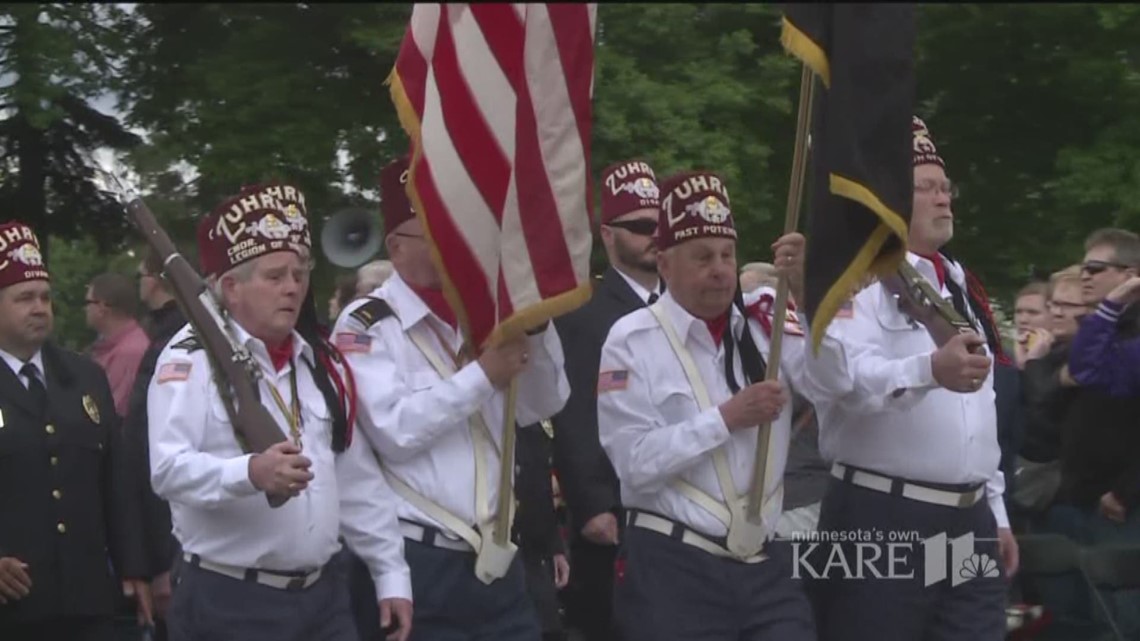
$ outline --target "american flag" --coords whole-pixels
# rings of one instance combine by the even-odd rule
[[[192,369],[192,364],[188,362],[171,362],[163,365],[159,370],[157,376],[157,383],[160,384],[172,381],[182,381],[187,380]]]
[[[413,142],[408,194],[433,243],[446,294],[469,341],[476,346],[514,335],[582,305],[590,295],[588,276],[592,215],[589,170],[596,6],[592,4],[416,4],[389,83],[401,124]]]
[[[335,337],[335,346],[341,353],[370,352],[372,339],[369,335],[350,332],[338,332]]]

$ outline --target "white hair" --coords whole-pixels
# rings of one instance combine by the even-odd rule
[[[222,280],[227,277],[231,277],[240,282],[246,282],[252,277],[254,270],[254,265],[256,261],[250,260],[222,273],[221,275],[210,276],[207,280],[207,284],[210,288],[216,299],[224,306],[225,301],[223,293]]]
[[[778,284],[778,272],[776,268],[773,264],[764,262],[751,262],[743,266],[740,271],[741,281],[746,273],[750,275],[755,279],[754,287],[744,288],[742,283],[742,288],[745,289],[744,293],[748,293],[759,287],[766,285],[774,287]]]
[[[368,263],[360,267],[357,271],[357,278],[356,291],[358,296],[367,294],[384,283],[392,274],[394,270],[391,261],[385,260],[377,260]]]

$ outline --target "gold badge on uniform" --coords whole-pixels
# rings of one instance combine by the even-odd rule
[[[84,409],[91,420],[96,424],[100,424],[100,416],[98,408],[93,398],[89,395],[84,395],[82,401]]]

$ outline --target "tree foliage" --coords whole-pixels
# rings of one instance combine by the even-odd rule
[[[346,184],[370,190],[382,165],[407,148],[384,82],[395,60],[412,6],[383,4],[138,4],[130,15],[112,5],[5,5],[0,14],[0,206],[61,237],[91,234],[104,250],[127,237],[121,214],[94,200],[79,160],[94,146],[130,147],[134,140],[114,118],[94,113],[90,100],[108,89],[118,90],[130,123],[148,131],[148,143],[130,153],[153,208],[178,237],[191,237],[195,218],[246,183],[281,177],[304,188],[315,220],[349,203],[376,206],[361,194],[345,195]],[[1140,9],[1131,5],[936,4],[919,6],[916,112],[925,118],[962,194],[955,206],[958,234],[950,249],[973,269],[997,298],[1011,294],[1035,271],[1051,271],[1079,260],[1082,239],[1100,226],[1140,227],[1140,74],[1137,70]],[[800,65],[780,48],[778,6],[749,4],[603,4],[599,4],[592,151],[593,176],[615,161],[646,158],[662,177],[682,169],[710,169],[725,176],[738,219],[741,261],[764,259],[782,227],[794,130]],[[174,168],[178,162],[197,170],[190,180]]]
[[[98,249],[109,250],[123,240],[127,224],[116,204],[94,187],[89,162],[97,148],[127,149],[138,143],[138,137],[125,129],[118,119],[94,108],[90,102],[105,93],[117,75],[116,57],[123,47],[114,27],[124,16],[115,5],[87,4],[6,4],[0,10],[0,77],[6,81],[0,89],[0,210],[35,227],[47,253],[48,236],[71,238],[89,234]]]

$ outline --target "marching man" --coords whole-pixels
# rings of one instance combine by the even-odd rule
[[[462,340],[455,314],[444,298],[423,227],[407,199],[408,159],[400,158],[384,168],[381,175],[382,207],[387,248],[396,272],[382,286],[345,308],[335,326],[335,341],[357,374],[361,434],[378,454],[386,477],[400,498],[397,508],[416,605],[412,639],[538,641],[541,633],[525,584],[524,569],[513,545],[497,545],[491,526],[500,502],[514,499],[498,495],[506,386],[518,376],[517,425],[536,425],[561,409],[569,395],[560,340],[552,326],[488,349],[475,359]]]
[[[183,549],[183,562],[168,619],[171,640],[353,641],[358,637],[351,614],[345,570],[333,561],[341,529],[353,551],[367,562],[375,581],[384,625],[390,620],[399,628],[392,638],[406,639],[411,619],[411,585],[395,518],[393,498],[366,443],[348,436],[352,399],[329,392],[350,378],[319,356],[326,351],[307,342],[295,328],[309,282],[309,234],[294,210],[284,203],[302,198],[278,186],[242,191],[204,218],[198,227],[200,264],[229,317],[237,342],[247,348],[262,373],[259,398],[289,437],[259,455],[243,451],[216,386],[207,354],[189,325],[177,333],[159,356],[147,396],[152,483],[157,494],[170,501],[174,531]],[[269,507],[265,494],[291,497],[281,507]]]
[[[998,466],[1001,454],[997,437],[993,358],[1001,347],[984,302],[972,292],[965,269],[942,251],[953,235],[952,184],[924,122],[913,119],[914,197],[906,260],[974,328],[937,347],[928,330],[905,315],[891,292],[879,281],[856,293],[847,312],[830,323],[823,344],[839,345],[844,357],[836,361],[811,360],[808,372],[817,390],[821,455],[832,464],[832,480],[821,507],[820,532],[866,532],[876,536],[916,536],[926,541],[889,569],[901,577],[850,579],[841,570],[822,578],[816,603],[822,640],[837,641],[934,639],[995,641],[1005,638],[1005,577],[1017,570],[1017,548],[1003,502],[1004,478]],[[846,559],[856,559],[855,543],[836,543]],[[969,553],[962,560],[961,542],[968,540]]]
[[[603,347],[598,382],[598,424],[601,441],[620,480],[627,525],[615,587],[615,615],[625,639],[651,641],[699,639],[793,641],[815,639],[811,609],[805,596],[794,584],[786,547],[767,546],[781,513],[783,472],[790,435],[791,410],[786,378],[799,387],[804,370],[804,334],[790,315],[779,382],[764,382],[768,346],[768,318],[760,309],[760,297],[773,291],[762,287],[749,298],[757,303],[743,309],[733,301],[737,292],[736,233],[724,180],[709,172],[691,172],[669,178],[662,186],[657,238],[659,271],[667,290],[652,306],[629,313],[613,326]],[[746,520],[745,505],[753,471],[759,424],[772,423],[761,526]],[[794,292],[800,288],[804,237],[791,233],[774,244],[778,267],[789,275]]]

